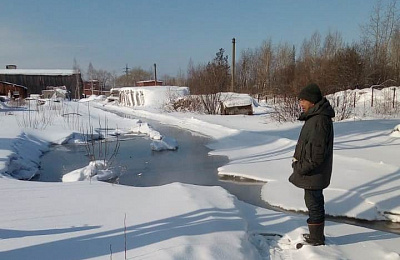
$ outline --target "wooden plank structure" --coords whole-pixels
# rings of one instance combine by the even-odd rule
[[[66,86],[67,89],[70,93],[73,98],[79,98],[82,93],[82,80],[80,72],[77,72],[73,70],[66,70],[50,69],[46,70],[36,69],[16,69],[13,68],[9,69],[0,69],[0,81],[6,82],[17,85],[24,86],[27,88],[27,95],[32,94],[39,94],[48,87]]]
[[[108,96],[110,95],[110,91],[109,90],[105,90],[102,84],[99,80],[91,80],[87,81],[84,81],[83,86],[83,96],[86,97],[93,95],[103,95]]]
[[[0,82],[0,96],[7,96],[10,98],[21,98],[23,99],[27,97],[27,88],[24,86],[7,82],[1,81]]]
[[[253,112],[252,105],[236,106],[229,107],[225,106],[222,102],[221,107],[221,114],[224,115],[240,115],[238,114],[247,115],[253,115]]]

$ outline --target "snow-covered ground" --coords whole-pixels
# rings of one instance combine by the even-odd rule
[[[306,229],[305,216],[277,212],[253,206],[240,201],[220,187],[207,187],[176,183],[155,187],[128,187],[90,180],[64,183],[43,183],[19,181],[11,177],[28,178],[37,172],[41,154],[48,149],[50,143],[82,142],[81,129],[101,122],[114,130],[111,135],[135,134],[141,128],[155,140],[163,135],[139,120],[117,117],[107,110],[148,118],[187,129],[214,138],[212,154],[229,156],[230,162],[219,169],[219,174],[240,176],[267,181],[260,196],[270,204],[291,210],[305,210],[302,191],[291,185],[287,180],[291,172],[290,162],[302,123],[279,124],[270,121],[266,106],[255,107],[255,116],[237,116],[203,115],[191,113],[165,112],[147,102],[141,107],[121,107],[92,98],[89,102],[63,102],[58,108],[52,107],[52,114],[38,115],[0,105],[0,182],[1,200],[0,259],[288,259],[400,259],[399,235],[328,221],[326,227],[327,246],[313,247],[306,246],[299,250],[294,249]],[[397,132],[400,118],[380,119],[370,117],[362,120],[348,120],[335,123],[334,169],[331,186],[325,191],[327,213],[331,215],[346,216],[364,219],[383,219],[400,222],[399,189],[400,185],[399,136]],[[173,140],[164,146],[176,144]],[[269,234],[281,234],[272,238]]]

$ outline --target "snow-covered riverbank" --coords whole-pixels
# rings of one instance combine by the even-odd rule
[[[28,258],[49,259],[124,259],[126,242],[126,259],[366,259],[400,259],[398,247],[400,236],[392,234],[334,222],[327,222],[326,233],[328,246],[310,247],[295,251],[294,246],[306,229],[305,217],[284,214],[252,206],[239,201],[220,187],[206,187],[174,183],[158,187],[144,188],[127,187],[92,181],[65,183],[42,183],[18,181],[3,175],[0,179],[0,188],[2,192],[0,220],[2,224],[1,230],[0,259],[24,259]],[[107,118],[109,127],[123,131],[136,125],[137,120],[118,118],[102,109],[109,109],[154,120],[188,129],[214,138],[212,154],[228,155],[230,163],[219,169],[220,174],[236,175],[268,181],[262,195],[265,200],[279,206],[300,210],[304,209],[301,191],[294,188],[287,181],[290,171],[290,160],[301,125],[268,123],[268,119],[262,108],[253,116],[215,116],[181,113],[163,113],[153,107],[137,109],[117,107],[93,102],[90,109],[90,116],[92,123]],[[335,162],[332,187],[326,192],[328,213],[335,215],[345,215],[370,219],[377,219],[390,216],[392,220],[398,220],[399,174],[398,150],[400,139],[389,135],[400,120],[371,120],[335,123]],[[23,128],[15,118],[21,111],[3,112],[0,118],[0,171],[4,173],[12,167],[32,171],[38,166],[40,153],[46,150],[50,142],[58,143],[75,132],[61,117],[57,117],[42,131]],[[80,104],[81,122],[87,122],[89,118],[86,105]],[[266,240],[262,233],[278,233],[284,237]],[[74,111],[78,102],[66,103]]]

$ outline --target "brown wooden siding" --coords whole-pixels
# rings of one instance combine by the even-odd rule
[[[9,91],[10,92],[12,97],[15,92],[18,92],[20,98],[26,98],[27,96],[27,89],[23,86],[18,85],[6,82],[1,82],[0,80],[0,95],[3,96],[8,96]]]
[[[31,75],[9,74],[0,74],[0,81],[8,82],[27,87],[28,94],[41,94],[42,90],[49,86],[65,86],[70,91],[73,98],[79,98],[78,93],[82,94],[82,82],[81,75],[79,74],[70,75],[66,76],[62,75]],[[79,87],[79,92],[77,91]]]

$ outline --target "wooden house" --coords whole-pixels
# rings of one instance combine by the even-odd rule
[[[238,114],[247,115],[253,115],[253,106],[252,108],[253,101],[252,97],[246,94],[230,93],[226,93],[224,97],[222,95],[223,101],[220,102],[220,111],[222,115],[240,115]]]
[[[46,90],[49,86],[56,87],[61,86],[65,86],[73,98],[79,98],[82,93],[82,81],[80,72],[76,72],[75,70],[70,70],[48,69],[44,70],[40,69],[16,69],[15,65],[12,66],[8,65],[8,69],[0,69],[0,81],[6,82],[17,85],[23,86],[27,88],[27,95],[34,94],[41,94],[42,90]]]
[[[108,96],[110,95],[110,91],[104,89],[100,81],[98,80],[88,80],[90,81],[85,81],[83,84],[83,93],[85,97],[92,95],[104,95]]]
[[[100,82],[97,80],[88,80],[90,81],[85,81],[83,85],[83,93],[85,97],[92,95],[100,95]]]

